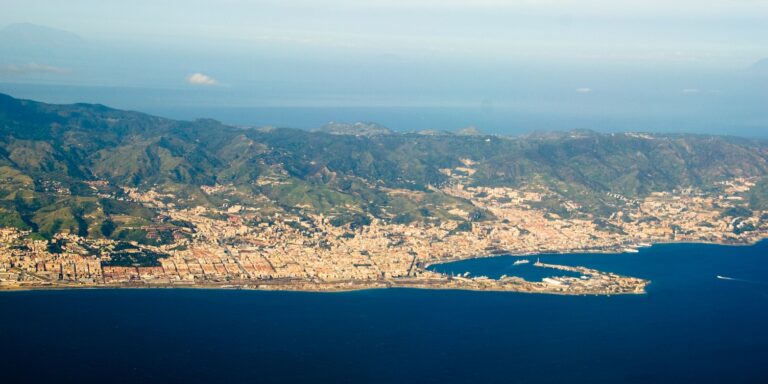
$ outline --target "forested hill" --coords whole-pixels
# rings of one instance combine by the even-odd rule
[[[200,186],[226,185],[236,188],[242,201],[264,207],[264,211],[297,209],[341,216],[382,217],[381,205],[410,211],[403,221],[440,218],[440,205],[455,198],[444,195],[439,189],[456,180],[445,169],[460,169],[470,163],[472,170],[463,180],[470,185],[519,187],[540,184],[567,199],[579,202],[583,210],[600,215],[609,215],[613,208],[603,198],[608,192],[631,198],[687,187],[710,188],[714,183],[738,177],[763,177],[768,175],[768,142],[740,138],[702,135],[612,134],[579,131],[512,137],[473,135],[393,133],[377,126],[376,134],[371,134],[371,124],[345,125],[343,130],[309,132],[304,130],[231,127],[212,120],[178,121],[90,104],[54,105],[0,95],[0,224],[30,228],[46,235],[62,230],[96,236],[111,236],[115,229],[102,227],[116,215],[151,221],[154,213],[146,208],[119,198],[124,187],[175,193],[179,205],[213,205],[226,203],[200,192]],[[426,198],[394,203],[390,189],[421,191]],[[755,204],[765,204],[765,196],[754,196]],[[353,130],[359,125],[367,130],[358,134]]]

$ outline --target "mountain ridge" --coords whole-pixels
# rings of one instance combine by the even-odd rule
[[[286,210],[334,216],[340,225],[364,224],[372,218],[402,221],[438,221],[451,216],[450,210],[459,206],[482,217],[487,214],[467,201],[439,191],[460,179],[468,185],[513,187],[540,186],[554,192],[557,197],[541,204],[564,215],[564,201],[578,201],[582,213],[608,217],[621,208],[605,194],[615,194],[630,199],[682,188],[710,189],[714,183],[736,178],[762,178],[768,175],[768,144],[761,140],[709,135],[673,135],[576,131],[517,137],[462,135],[425,135],[416,133],[358,134],[333,134],[292,129],[261,130],[232,127],[213,120],[179,121],[93,104],[54,105],[0,95],[0,207],[8,225],[33,229],[48,236],[62,230],[107,237],[101,226],[110,221],[117,227],[108,237],[155,220],[151,210],[118,199],[126,188],[176,194],[178,206],[236,204],[241,201],[222,200],[202,193],[200,189],[230,185],[238,191],[238,198],[267,212]],[[396,197],[390,190],[413,191]],[[757,196],[754,204],[762,204],[763,196]]]

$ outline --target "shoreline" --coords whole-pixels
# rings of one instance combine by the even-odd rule
[[[645,291],[609,292],[598,291],[566,292],[550,289],[531,290],[512,285],[502,285],[501,280],[495,279],[484,280],[480,283],[463,285],[446,276],[444,280],[433,279],[403,278],[402,282],[397,279],[361,281],[298,282],[272,282],[268,280],[255,283],[250,281],[239,282],[231,282],[227,284],[211,284],[201,283],[154,285],[150,283],[100,284],[85,285],[55,284],[20,286],[0,286],[0,294],[7,292],[42,291],[150,289],[163,290],[176,289],[199,290],[225,290],[324,293],[339,293],[369,290],[394,289],[450,290],[457,291],[527,293],[569,296],[634,295],[645,294]],[[711,245],[728,247],[735,246],[753,246],[768,240],[767,236],[751,242],[727,243],[687,241],[679,241],[652,243],[648,246],[625,246],[621,248],[598,250],[577,250],[557,252],[549,251],[522,253],[490,253],[467,257],[459,257],[428,262],[419,267],[425,271],[431,266],[469,260],[496,257],[519,257],[591,254],[625,254],[624,250],[631,248],[649,248],[661,245],[690,244]],[[593,270],[600,275],[613,275],[613,273]],[[511,276],[533,285],[538,283]],[[652,282],[646,280],[638,279],[643,281],[643,288]],[[615,275],[620,278],[631,278],[623,276]],[[495,283],[500,285],[486,285]]]
[[[635,250],[650,248],[661,245],[694,244],[734,247],[754,246],[764,241],[768,241],[768,235],[751,242],[725,242],[703,241],[664,241],[653,243],[642,243],[645,245],[627,245],[620,248],[612,249],[606,249],[580,250],[527,252],[517,253],[505,251],[498,253],[479,254],[479,256],[457,257],[427,262],[423,264],[423,268],[426,269],[434,265],[446,264],[456,262],[476,259],[498,257],[511,257],[518,258],[536,256],[594,254],[606,255],[607,254],[628,254],[633,252],[626,252],[627,249],[637,249]]]
[[[274,292],[301,293],[327,294],[396,289],[438,291],[446,291],[489,292],[569,296],[596,296],[629,295],[645,295],[646,291],[638,292],[568,292],[537,290],[526,291],[528,290],[497,289],[483,287],[433,286],[411,285],[377,286],[364,286],[348,288],[326,289],[298,289],[288,288],[282,289],[278,288],[274,289],[240,286],[197,286],[193,285],[185,286],[157,286],[148,285],[144,286],[118,285],[105,285],[101,286],[59,287],[44,286],[34,287],[0,287],[0,295],[7,293],[43,291],[49,292],[60,291],[68,291],[91,290],[95,291],[118,290],[194,290],[227,291]]]

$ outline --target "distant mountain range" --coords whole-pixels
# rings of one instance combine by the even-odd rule
[[[0,95],[0,225],[32,229],[47,237],[60,230],[90,236],[115,236],[121,229],[156,220],[153,210],[120,198],[128,187],[141,191],[171,192],[178,197],[177,206],[219,206],[239,201],[220,201],[201,192],[201,187],[227,186],[238,190],[238,199],[262,210],[321,213],[337,218],[338,224],[366,223],[366,218],[376,217],[405,222],[416,220],[438,220],[449,215],[447,206],[463,205],[472,211],[471,203],[442,193],[439,188],[452,181],[444,170],[473,164],[466,182],[472,185],[509,186],[542,185],[566,199],[579,203],[583,212],[607,217],[617,210],[604,197],[608,192],[630,198],[687,187],[707,189],[717,182],[738,177],[764,178],[768,173],[768,142],[724,136],[643,134],[637,133],[607,134],[588,131],[556,132],[515,138],[485,135],[472,131],[470,135],[395,133],[374,123],[330,124],[316,132],[291,129],[259,129],[231,127],[212,120],[178,121],[91,104],[53,105]],[[427,198],[395,197],[384,190],[422,191]],[[756,206],[768,201],[766,184],[753,199]]]
[[[83,39],[79,36],[71,32],[53,28],[27,23],[18,23],[8,25],[0,30],[0,43],[7,43],[10,45],[34,45],[50,47],[53,46],[65,46],[69,44],[83,44]]]
[[[95,49],[90,49],[87,41],[74,33],[53,28],[26,23],[19,23],[6,26],[0,30],[0,51],[3,57],[0,61],[0,68],[12,66],[33,66],[28,70],[35,70],[34,66],[45,67],[61,67],[78,61],[81,56],[86,55],[90,58],[96,57]]]

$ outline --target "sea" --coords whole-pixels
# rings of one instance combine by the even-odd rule
[[[765,106],[766,88],[750,77],[722,81],[728,89],[690,94],[662,91],[657,87],[658,77],[642,83],[654,84],[651,92],[625,92],[625,76],[621,76],[620,87],[616,92],[596,92],[585,97],[564,96],[559,88],[552,94],[534,94],[525,90],[512,102],[484,98],[458,103],[448,102],[423,105],[410,93],[402,98],[403,106],[371,105],[341,102],[333,98],[322,98],[317,106],[287,104],[283,105],[261,104],[252,100],[251,90],[222,87],[215,89],[174,89],[114,86],[59,85],[3,82],[0,75],[0,92],[19,98],[55,103],[87,102],[104,104],[114,108],[138,111],[164,117],[183,120],[212,118],[227,124],[252,127],[265,126],[316,129],[330,122],[347,122],[366,121],[378,123],[397,132],[415,132],[423,130],[438,130],[453,131],[472,126],[487,134],[518,136],[536,132],[588,129],[600,132],[624,132],[628,131],[732,135],[768,140],[768,114]],[[278,96],[271,93],[267,97],[270,101]]]
[[[386,289],[336,293],[273,292],[234,290],[181,289],[109,289],[0,292],[0,383],[486,383],[768,383],[768,240],[752,246],[727,246],[696,244],[665,244],[641,249],[639,253],[524,256],[531,264],[513,264],[522,257],[503,256],[462,261],[430,267],[444,273],[494,276],[515,275],[534,280],[560,273],[532,266],[536,258],[547,263],[579,265],[652,280],[645,295],[575,296],[446,290]]]

